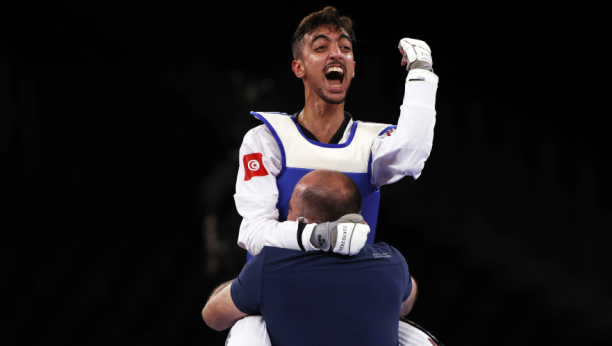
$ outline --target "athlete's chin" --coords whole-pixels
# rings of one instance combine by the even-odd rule
[[[344,102],[345,98],[345,97],[340,98],[342,99],[324,98],[322,99],[327,103],[337,105],[335,104],[340,104]]]
[[[346,97],[346,91],[345,91],[341,93],[326,93],[321,90],[319,90],[318,95],[319,93],[319,97],[327,103],[332,104],[340,104],[344,102]]]

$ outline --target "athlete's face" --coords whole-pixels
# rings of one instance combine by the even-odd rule
[[[345,30],[341,28],[331,30],[325,25],[304,36],[301,58],[293,62],[293,69],[296,76],[303,79],[307,87],[327,103],[338,104],[343,102],[351,82],[355,75],[355,64],[352,44]]]

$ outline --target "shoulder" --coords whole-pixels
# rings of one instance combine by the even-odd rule
[[[329,254],[319,251],[304,251],[268,246],[264,246],[261,253],[254,257],[258,257],[263,254],[265,256],[260,259],[262,263],[264,273],[287,271],[300,271],[313,265],[332,258]]]
[[[293,118],[290,114],[278,112],[251,112],[251,116],[252,115],[256,118],[261,121],[265,124],[270,126],[271,125],[280,121],[288,121]]]
[[[254,117],[260,120],[264,123],[249,130],[245,136],[245,140],[253,139],[258,138],[266,138],[273,139],[274,137],[269,127],[270,125],[269,120],[274,119],[288,119],[292,116],[286,113],[276,112],[250,112]]]
[[[248,147],[253,149],[265,147],[272,143],[276,141],[266,125],[262,124],[251,129],[246,133],[243,139],[242,146],[244,147]]]
[[[396,127],[396,125],[380,123],[368,122],[362,121],[358,121],[358,128],[372,133],[377,136],[384,134],[386,132],[391,129]]]
[[[392,247],[384,242],[380,242],[373,244],[369,245],[370,248],[374,251],[374,250],[381,251],[385,251],[389,252],[393,250],[390,249],[395,249]]]
[[[262,261],[270,262],[278,259],[282,260],[310,255],[314,253],[320,253],[316,251],[312,252],[303,251],[299,250],[282,248],[278,247],[270,246],[264,246],[260,254],[264,254]],[[259,255],[255,256],[258,257]]]
[[[383,127],[393,126],[393,124],[389,124],[383,123],[374,122],[359,120],[353,120],[356,122],[360,124],[360,126],[377,127]]]
[[[264,136],[272,136],[270,131],[266,125],[265,124],[261,124],[251,129],[247,132],[245,136],[245,140],[248,139]]]
[[[370,245],[366,245],[364,254],[370,257],[378,259],[386,259],[392,262],[400,261],[401,262],[406,262],[403,256],[398,250],[391,246],[383,242],[380,242],[375,244]]]

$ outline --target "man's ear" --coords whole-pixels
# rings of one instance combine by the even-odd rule
[[[354,60],[353,65],[353,74],[352,78],[356,77],[355,76],[355,69],[356,63]]]
[[[302,60],[293,60],[292,63],[292,69],[296,77],[300,78],[304,77],[305,73],[305,71],[304,64]]]

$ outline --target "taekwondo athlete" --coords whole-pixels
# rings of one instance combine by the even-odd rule
[[[355,64],[352,47],[355,37],[350,18],[340,16],[335,8],[327,6],[324,10],[310,14],[302,20],[292,39],[294,60],[292,64],[293,73],[304,83],[305,101],[303,110],[295,114],[251,112],[265,124],[254,128],[246,134],[240,149],[240,163],[234,198],[237,210],[243,218],[239,232],[238,245],[248,250],[249,255],[257,255],[265,245],[305,251],[320,250],[321,246],[315,241],[319,236],[329,244],[331,234],[325,225],[306,224],[295,221],[286,221],[288,202],[296,182],[305,174],[315,169],[329,169],[344,172],[357,182],[363,199],[362,214],[370,229],[366,226],[357,228],[348,236],[352,245],[341,250],[332,248],[332,251],[347,255],[356,255],[366,242],[371,245],[374,241],[380,196],[379,187],[399,180],[405,176],[419,177],[432,148],[435,119],[435,98],[439,78],[433,73],[430,47],[422,41],[406,38],[399,42],[402,64],[409,71],[406,80],[404,97],[397,126],[356,121],[345,110],[345,97],[355,72]]]

